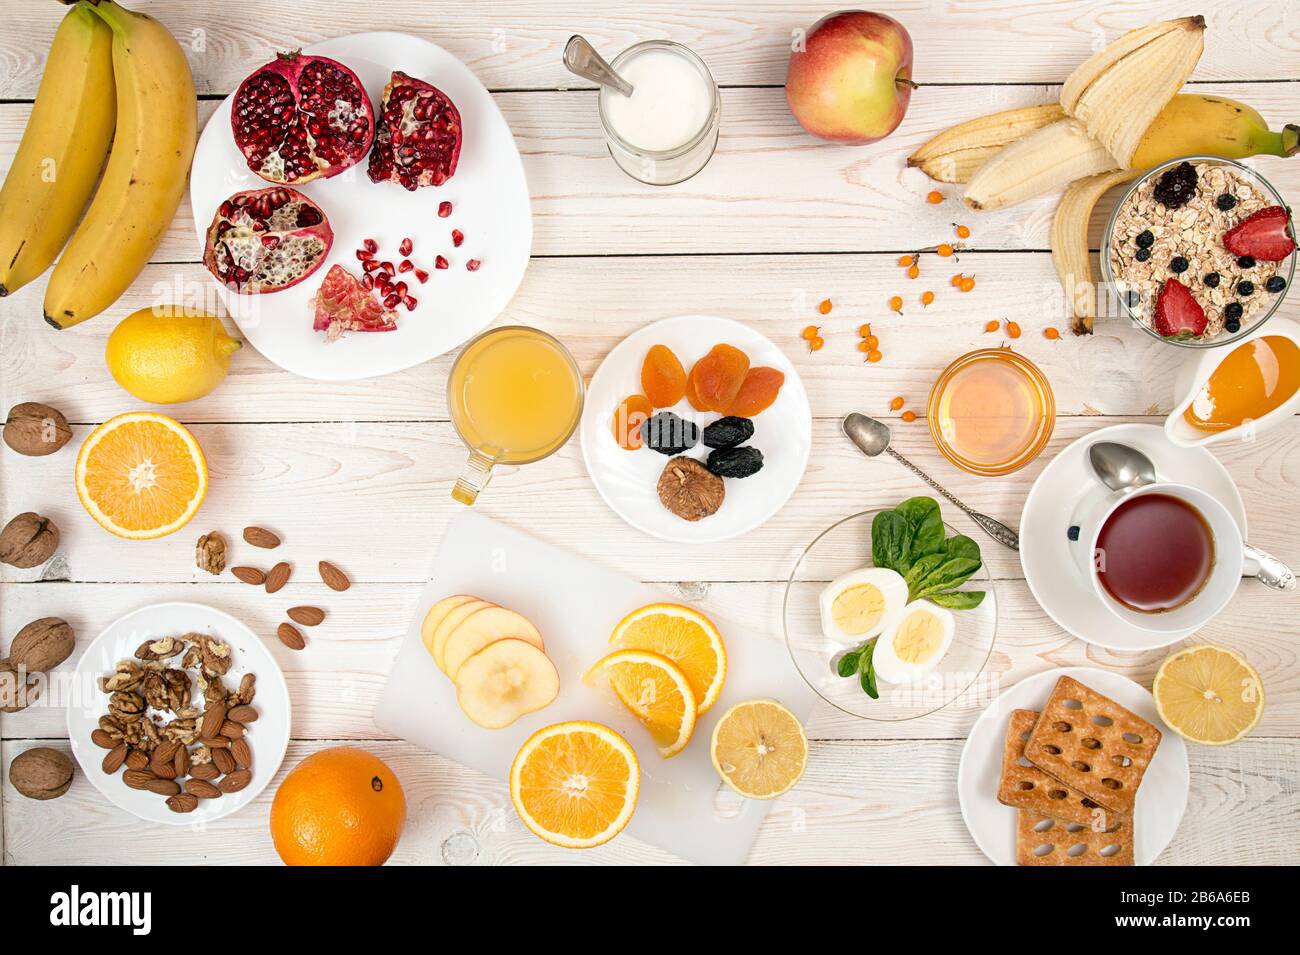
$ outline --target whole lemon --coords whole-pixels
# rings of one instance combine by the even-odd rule
[[[105,355],[108,369],[119,385],[137,398],[150,403],[169,404],[195,400],[214,390],[227,375],[232,354],[242,346],[242,342],[229,336],[218,318],[188,307],[168,305],[144,308],[124,318],[109,335]]]

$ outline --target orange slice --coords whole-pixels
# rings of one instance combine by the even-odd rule
[[[697,714],[703,714],[716,702],[725,681],[727,666],[726,650],[719,632],[709,619],[690,607],[658,602],[641,608],[625,616],[611,634],[610,643],[620,648],[646,650],[668,658],[683,671],[697,699]]]
[[[658,654],[640,650],[620,650],[606,656],[593,667],[583,679],[591,683],[603,673],[621,701],[649,731],[663,757],[668,758],[682,751],[689,741],[694,730],[697,712],[697,699],[684,672],[670,660]]]
[[[639,790],[639,764],[633,748],[618,734],[602,724],[584,721],[558,723],[537,731],[522,745],[512,765],[509,778],[511,798],[517,813],[528,829],[549,843],[570,848],[589,848],[606,843],[625,828],[635,808]]]
[[[191,432],[169,416],[146,412],[120,414],[97,427],[83,442],[76,461],[75,482],[81,503],[100,526],[121,537],[133,539],[159,538],[180,529],[195,515],[205,496],[209,480],[203,452]]]

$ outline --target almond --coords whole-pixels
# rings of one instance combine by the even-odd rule
[[[151,772],[144,770],[137,771],[133,770],[128,770],[123,775],[123,782],[130,788],[142,790],[147,788],[150,783],[158,778]]]
[[[194,764],[190,772],[191,776],[196,779],[210,781],[216,779],[221,774],[218,768],[212,763]]]
[[[118,744],[118,740],[114,739],[111,735],[102,729],[98,728],[92,731],[91,739],[94,744],[102,748],[110,750],[114,749]]]
[[[247,566],[232,567],[231,571],[234,576],[245,583],[257,586],[264,584],[266,580],[266,575],[260,570],[256,568]]]
[[[266,574],[265,585],[266,593],[274,593],[281,589],[289,580],[291,568],[287,562],[279,562]]]
[[[245,732],[245,728],[241,723],[228,719],[223,724],[220,731],[222,736],[232,740],[242,738]]]
[[[188,748],[182,744],[177,750],[174,761],[175,777],[182,778],[190,773],[191,765],[191,759]]]
[[[225,749],[229,748],[231,740],[225,736],[219,735],[211,737],[200,737],[200,743],[208,747],[210,750]]]
[[[259,716],[258,712],[252,705],[238,705],[230,709],[226,715],[228,720],[244,724],[255,722]]]
[[[287,611],[288,616],[295,622],[301,625],[310,627],[319,625],[325,619],[326,613],[319,608],[308,606],[296,606]]]
[[[129,747],[125,742],[119,744],[105,756],[102,765],[103,772],[110,775],[116,773],[121,767],[126,759]]]
[[[339,592],[346,591],[350,586],[350,580],[347,575],[334,565],[325,561],[321,561],[318,566],[319,572],[324,583],[332,589]]]
[[[262,548],[271,549],[278,547],[282,541],[277,535],[267,529],[255,526],[249,526],[244,529],[243,536],[244,540],[251,545]]]
[[[198,802],[198,798],[187,793],[181,793],[172,796],[166,800],[167,806],[173,811],[179,813],[187,813],[192,811],[197,808]]]
[[[201,799],[219,798],[222,794],[221,790],[211,783],[200,779],[192,778],[185,783],[185,791],[191,795]]]
[[[217,737],[226,719],[226,708],[224,703],[210,703],[205,710],[200,727],[200,735],[205,738]]]
[[[149,764],[149,758],[147,754],[139,750],[133,749],[128,752],[125,763],[129,770],[143,770],[147,768]]]
[[[252,761],[251,748],[246,739],[238,739],[232,741],[229,750],[235,761],[238,769],[250,769],[252,765]]]
[[[234,771],[237,767],[235,758],[229,750],[223,749],[212,750],[212,764],[219,774],[226,774]]]
[[[251,780],[251,772],[248,770],[237,770],[228,774],[218,782],[217,786],[223,793],[232,793],[240,791],[248,785]]]
[[[305,648],[305,640],[300,631],[289,623],[281,623],[277,630],[277,635],[283,644],[293,650],[301,650]]]
[[[180,787],[174,780],[161,778],[148,781],[143,788],[158,795],[169,796],[179,795],[180,791]]]

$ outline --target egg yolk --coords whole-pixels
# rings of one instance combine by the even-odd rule
[[[868,632],[883,616],[886,609],[885,597],[878,587],[870,584],[862,584],[846,588],[833,600],[832,613],[835,624],[843,632],[850,635],[858,635]]]
[[[917,610],[904,619],[899,626],[893,640],[893,647],[898,658],[905,663],[923,664],[936,652],[943,640],[943,627],[941,621],[934,614],[924,610]]]

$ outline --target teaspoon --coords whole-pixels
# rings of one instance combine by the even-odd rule
[[[572,35],[567,43],[563,55],[564,65],[573,73],[583,78],[615,90],[624,96],[630,97],[633,92],[633,86],[620,76],[582,35]]]

